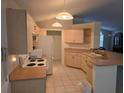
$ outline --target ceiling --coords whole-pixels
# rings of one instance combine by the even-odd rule
[[[67,11],[71,13],[75,18],[77,21],[77,23],[84,22],[98,21],[102,22],[102,28],[105,29],[116,31],[114,30],[120,30],[120,32],[123,28],[123,0],[66,0],[66,7],[65,7]],[[16,0],[17,3],[28,11],[32,16],[36,22],[40,27],[43,27],[51,25],[51,24],[56,21],[55,16],[63,10],[64,4],[64,0]],[[70,23],[71,22],[63,21],[66,23]]]

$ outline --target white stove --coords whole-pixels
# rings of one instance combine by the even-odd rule
[[[24,68],[37,67],[47,66],[47,62],[46,64],[47,60],[45,59],[37,58],[39,59],[35,58],[37,59],[30,59],[26,60],[22,66]]]

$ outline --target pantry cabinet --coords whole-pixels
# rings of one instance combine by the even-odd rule
[[[6,10],[6,17],[7,31],[8,51],[9,54],[24,54],[28,53],[32,51],[33,44],[32,43],[32,33],[34,25],[34,24],[31,23],[31,20],[30,15],[27,14],[26,10],[18,9],[13,9],[9,8],[7,9]]]
[[[84,39],[83,38],[83,30],[80,30],[73,29],[69,30],[65,30],[64,32],[65,42],[68,43],[83,43]]]

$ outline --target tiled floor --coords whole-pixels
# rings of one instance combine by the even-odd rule
[[[46,86],[46,93],[81,93],[80,90],[80,85],[79,85],[82,80],[86,79],[85,74],[84,72],[78,69],[67,67],[61,64],[57,63],[55,65],[54,63],[53,71],[53,75],[47,77]]]

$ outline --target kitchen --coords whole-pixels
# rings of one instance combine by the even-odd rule
[[[3,93],[11,93],[12,88],[14,90],[12,91],[24,90],[24,89],[23,85],[30,87],[32,87],[30,89],[26,89],[26,92],[31,93],[31,91],[38,89],[43,92],[40,93],[46,93],[45,92],[45,91],[49,93],[80,93],[80,89],[83,84],[89,85],[88,90],[83,90],[84,88],[83,87],[81,92],[90,91],[88,92],[93,91],[93,93],[116,93],[116,84],[117,66],[120,65],[120,67],[123,63],[122,59],[123,55],[122,54],[107,52],[95,50],[88,50],[91,48],[99,48],[101,23],[99,22],[92,22],[80,24],[74,24],[73,26],[71,21],[67,22],[67,20],[63,25],[63,26],[68,29],[61,29],[63,28],[56,29],[55,27],[51,28],[52,27],[48,28],[47,27],[43,28],[39,27],[35,22],[31,15],[25,9],[25,5],[23,2],[19,2],[16,0],[8,1],[2,5],[6,4],[8,9],[7,9],[9,13],[6,12],[6,6],[6,5],[2,7],[3,20],[2,18],[4,33],[2,30],[2,47],[4,47],[3,52],[3,53],[8,50],[9,55],[7,57],[7,61],[5,57],[3,60],[8,62],[1,62],[3,69],[1,70],[6,71],[1,73],[3,77],[1,83],[2,81],[3,86],[2,87]],[[49,50],[53,50],[56,51],[56,50],[48,48],[52,44],[48,43],[47,47],[44,46],[40,53],[42,52],[42,57],[49,62],[41,69],[39,68],[41,67],[31,68],[30,70],[26,69],[26,72],[28,73],[32,72],[34,74],[32,77],[32,74],[26,74],[26,77],[23,73],[25,72],[23,68],[19,70],[14,69],[19,65],[19,55],[23,54],[27,54],[31,55],[33,48],[33,44],[39,49],[38,45],[39,41],[37,40],[34,44],[32,40],[32,33],[38,37],[35,38],[45,37],[48,35],[48,31],[52,31],[54,35],[55,33],[56,35],[57,31],[61,32],[60,37],[61,35],[61,38],[59,42],[61,41],[61,49],[59,49],[60,55],[59,61],[55,62],[55,57],[53,57],[47,58],[46,54],[44,53],[48,53],[46,51],[53,53],[54,52]],[[27,78],[37,78],[39,81],[35,81],[29,82],[32,84],[28,84],[28,80],[26,81],[23,78]],[[20,79],[21,78],[22,80],[21,84],[15,80],[15,74],[17,74],[16,79]],[[9,22],[11,23],[7,23],[12,26],[10,26],[6,28],[6,23],[4,22]],[[54,63],[54,64],[49,65],[51,68],[47,67],[50,61]],[[39,72],[36,71],[41,71],[42,75],[40,77],[42,79],[39,79]],[[47,75],[48,71],[52,71],[51,75]],[[18,72],[14,72],[11,76],[11,74],[14,70]],[[105,75],[104,79],[100,76]],[[20,8],[20,6],[24,4],[24,6]],[[5,17],[6,13],[7,13],[8,17]],[[11,28],[13,32],[9,32],[10,30]],[[20,28],[20,22],[22,22]],[[26,58],[28,58],[28,55],[26,55]],[[19,93],[20,92],[13,92],[14,93]],[[62,65],[59,64],[60,61]],[[89,71],[88,75],[86,73]],[[55,80],[54,85],[53,84],[53,80],[54,82]],[[5,20],[9,20],[10,21],[5,21]],[[44,85],[40,85],[41,83],[40,82]],[[107,91],[102,91],[102,90],[106,90]],[[39,93],[39,92],[34,91],[37,93]],[[17,87],[20,85],[21,87]],[[43,87],[39,88],[39,86]],[[47,60],[52,59],[49,61]],[[90,68],[86,67],[89,66]],[[15,84],[18,83],[18,85]],[[14,88],[11,87],[14,86]],[[45,26],[45,21],[44,24]],[[70,26],[71,23],[71,28]],[[93,53],[91,52],[94,51]],[[74,69],[77,68],[79,69]],[[74,79],[77,78],[79,79]],[[25,81],[24,83],[23,80]],[[35,82],[36,84],[33,83]],[[48,87],[49,89],[46,88]]]

